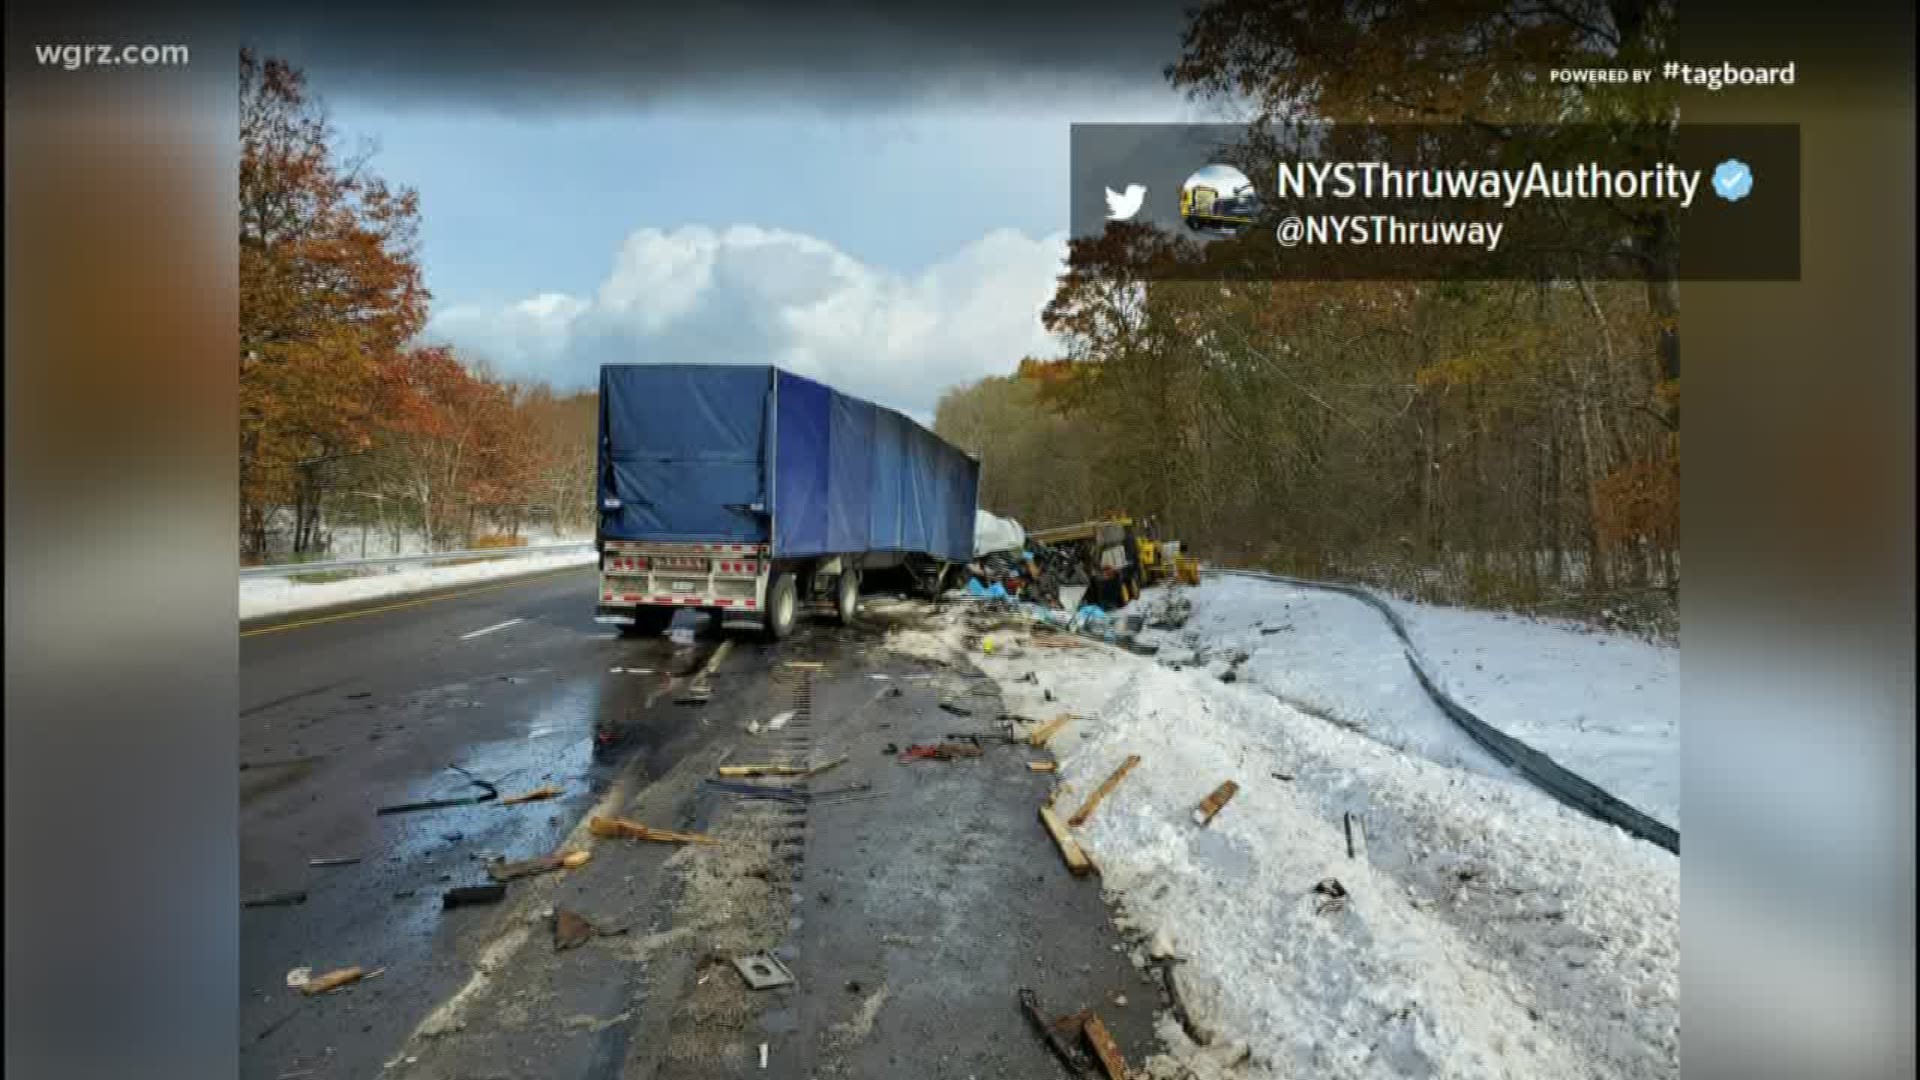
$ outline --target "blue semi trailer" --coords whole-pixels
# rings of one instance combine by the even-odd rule
[[[598,466],[600,573],[597,618],[634,634],[659,633],[684,607],[702,610],[724,620],[752,620],[777,639],[791,634],[801,610],[828,605],[843,623],[854,618],[863,573],[897,567],[930,592],[942,588],[951,568],[972,558],[979,462],[903,415],[774,367],[709,364],[625,364],[601,367]]]

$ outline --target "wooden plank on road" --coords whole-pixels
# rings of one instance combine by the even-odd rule
[[[1130,771],[1140,763],[1141,759],[1139,755],[1129,755],[1125,760],[1089,797],[1068,822],[1074,827],[1082,827],[1100,804]]]
[[[1043,806],[1039,810],[1040,818],[1059,849],[1068,868],[1075,876],[1084,876],[1090,872],[1092,864],[1074,837],[1049,807]]]
[[[1028,737],[1029,744],[1036,748],[1044,748],[1048,741],[1062,728],[1067,724],[1072,717],[1068,714],[1063,713],[1030,733]]]
[[[1109,1080],[1130,1080],[1130,1075],[1124,1057],[1103,1022],[1096,1013],[1087,1017],[1083,1030],[1086,1040],[1092,1048]]]

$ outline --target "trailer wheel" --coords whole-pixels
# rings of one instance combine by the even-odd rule
[[[772,640],[781,640],[790,636],[795,626],[797,607],[797,589],[794,575],[790,572],[781,572],[774,579],[768,590],[765,620],[765,633]]]
[[[858,612],[859,578],[857,571],[847,570],[840,574],[836,587],[836,613],[840,624],[844,626],[853,626]]]

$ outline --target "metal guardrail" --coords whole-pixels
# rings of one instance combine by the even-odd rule
[[[1430,671],[1398,612],[1387,601],[1369,589],[1353,585],[1315,581],[1258,571],[1208,567],[1203,574],[1239,576],[1340,593],[1361,601],[1382,615],[1403,645],[1406,659],[1423,690],[1441,711],[1498,760],[1564,804],[1679,855],[1679,830],[1660,822],[1556,762],[1552,758],[1482,720],[1449,695]]]
[[[497,548],[423,554],[246,567],[239,569],[240,578],[270,578],[341,570],[370,569],[410,566],[427,566],[441,563],[464,560],[520,558],[592,551],[596,545],[591,540],[567,543],[509,548]]]

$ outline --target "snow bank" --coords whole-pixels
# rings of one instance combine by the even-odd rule
[[[1395,602],[1424,658],[1449,694],[1488,723],[1520,739],[1646,813],[1676,827],[1680,826],[1680,682],[1678,649],[1627,635],[1497,613]]]
[[[1247,580],[1214,578],[1184,593],[1193,601],[1193,614],[1181,630],[1142,633],[1140,640],[1161,645],[1161,661],[1176,666],[1204,663],[1237,652],[1248,655],[1237,675],[1301,710],[1442,764],[1507,779],[1512,774],[1431,703],[1406,663],[1404,649],[1378,613],[1350,597]],[[1151,590],[1137,605],[1154,603],[1162,590]]]
[[[1432,672],[1450,694],[1490,724],[1516,737],[1649,815],[1679,827],[1679,687],[1677,650],[1637,639],[1496,613],[1393,601]],[[1299,707],[1436,762],[1499,777],[1510,775],[1428,699],[1405,662],[1403,647],[1378,612],[1348,595],[1250,579],[1220,577],[1187,591],[1195,612],[1182,631],[1147,631],[1141,639],[1158,643],[1167,663],[1201,662],[1239,650],[1249,653],[1240,676]],[[1153,604],[1159,591],[1151,589],[1137,605]]]
[[[302,583],[280,578],[242,578],[239,582],[239,618],[243,620],[431,590],[461,584],[596,563],[597,556],[591,549],[579,552],[507,558],[450,566],[410,568],[320,583]]]
[[[1177,670],[1104,646],[1075,651],[1022,648],[1019,630],[994,631],[999,649],[969,658],[998,682],[1012,712],[1040,719],[1065,710],[1079,716],[1050,744],[1061,760],[1063,816],[1131,753],[1143,758],[1080,833],[1124,922],[1142,940],[1162,935],[1187,962],[1176,968],[1188,1007],[1217,1045],[1243,1040],[1253,1053],[1242,1075],[1257,1077],[1672,1077],[1678,1072],[1678,861],[1666,852],[1577,813],[1529,787],[1433,761],[1288,705],[1258,685],[1224,683],[1200,667]],[[967,638],[951,614],[932,631],[897,631],[889,642],[901,651],[951,659]],[[1241,791],[1205,829],[1192,823],[1190,812],[1221,780],[1237,780]],[[1347,857],[1343,819],[1350,812],[1364,824],[1360,858]],[[1348,895],[1332,906],[1314,886],[1331,877]],[[1175,1024],[1161,1024],[1177,1057],[1192,1052]],[[1305,688],[1366,684],[1357,676]],[[1155,1075],[1181,1075],[1162,1059]]]

